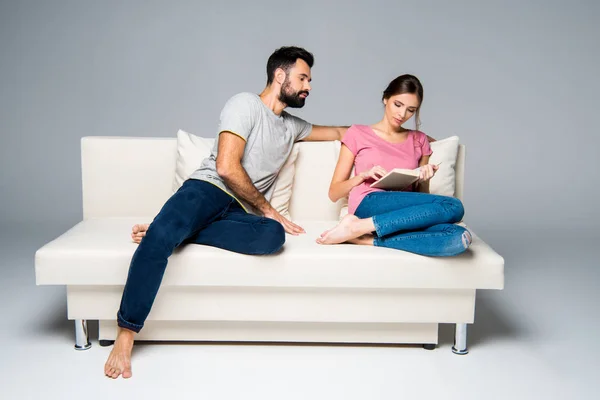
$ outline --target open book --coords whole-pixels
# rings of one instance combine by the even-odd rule
[[[418,181],[420,173],[420,167],[413,170],[396,168],[390,171],[380,179],[370,185],[370,187],[375,188],[389,190],[402,190],[408,187]]]

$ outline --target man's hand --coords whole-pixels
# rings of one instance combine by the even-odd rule
[[[284,217],[274,209],[272,208],[265,212],[264,211],[264,216],[275,220],[282,224],[286,232],[294,235],[298,235],[301,233],[305,233],[305,230],[301,227],[295,224]]]

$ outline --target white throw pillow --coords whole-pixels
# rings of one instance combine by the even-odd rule
[[[292,189],[295,173],[295,165],[299,152],[299,148],[297,144],[295,144],[286,162],[282,167],[274,183],[274,189],[270,203],[274,209],[287,219],[292,220],[292,217],[289,212],[289,206],[292,194]]]
[[[200,166],[203,160],[210,156],[214,143],[215,139],[200,137],[181,130],[177,131],[177,157],[175,175],[172,188],[174,193],[180,188],[184,181],[188,179]],[[291,153],[286,162],[282,167],[274,183],[274,189],[271,201],[272,207],[285,217],[291,219],[289,212],[289,208],[295,171],[295,162],[297,158],[299,149],[295,144]]]
[[[174,194],[182,185],[199,167],[204,159],[210,156],[214,142],[214,138],[204,138],[191,134],[180,129],[177,133],[177,155],[175,173],[172,190]]]
[[[433,152],[428,163],[433,164],[441,164],[435,175],[429,182],[430,193],[435,194],[453,197],[455,193],[456,172],[455,171],[459,145],[459,136],[452,136],[447,138],[430,143]]]
[[[454,197],[455,189],[456,175],[455,170],[459,144],[459,136],[452,136],[447,138],[429,143],[433,152],[429,161],[430,164],[437,164],[441,163],[440,167],[433,178],[430,181],[430,193],[435,194]],[[346,204],[342,206],[339,217],[341,219],[348,214],[347,197]]]

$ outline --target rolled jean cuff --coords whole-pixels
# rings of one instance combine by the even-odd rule
[[[127,329],[133,331],[137,333],[143,328],[143,325],[134,324],[129,322],[124,319],[119,311],[117,314],[117,322],[119,327]]]
[[[378,215],[374,215],[372,218],[375,230],[377,237],[381,237],[382,236],[380,232],[382,231],[378,222]]]

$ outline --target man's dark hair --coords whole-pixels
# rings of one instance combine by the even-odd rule
[[[309,52],[303,48],[292,46],[288,46],[286,47],[282,47],[274,51],[272,55],[269,58],[267,64],[267,85],[271,84],[274,79],[275,70],[279,68],[283,69],[288,74],[290,68],[294,66],[298,58],[301,59],[307,63],[310,68],[312,68],[314,61],[314,56]]]

